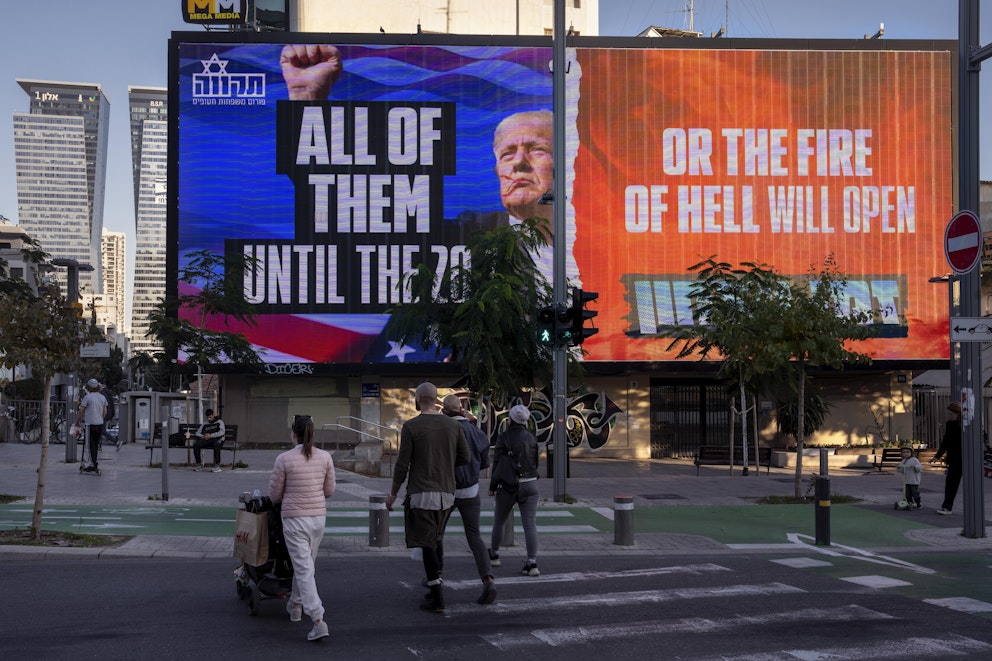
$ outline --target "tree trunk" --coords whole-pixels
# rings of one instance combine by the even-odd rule
[[[50,393],[52,377],[49,375],[45,375],[42,405],[41,454],[39,467],[37,473],[38,477],[34,507],[32,515],[31,532],[32,538],[36,541],[41,541],[41,521],[44,503],[44,494],[46,474],[47,456],[49,448],[50,413]],[[76,442],[70,438],[67,442]]]
[[[742,471],[742,475],[748,475],[749,469],[748,444],[747,415],[748,411],[744,380],[743,365],[739,366],[739,375],[740,393],[742,405],[740,414],[741,416],[742,440],[742,456],[743,462]]]
[[[794,497],[798,499],[803,497],[802,489],[803,475],[803,460],[805,417],[805,361],[801,359],[798,361],[799,373],[798,403],[797,410],[797,431],[796,435],[797,445],[796,470],[794,483],[795,483]]]

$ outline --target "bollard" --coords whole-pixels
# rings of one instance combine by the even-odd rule
[[[386,502],[387,496],[384,494],[374,494],[369,496],[369,547],[389,547],[390,543],[389,534],[389,512],[386,508]]]
[[[829,462],[827,450],[822,448],[819,453],[819,474],[815,478],[814,484],[815,510],[815,545],[830,545],[830,501]]]
[[[830,546],[830,477],[819,475],[815,477],[815,499],[816,503],[815,512],[815,544]]]
[[[501,543],[501,547],[509,547],[514,546],[514,509],[511,508],[505,523]]]
[[[619,495],[614,497],[614,521],[615,545],[626,546],[634,546],[633,513],[634,506],[632,495]]]

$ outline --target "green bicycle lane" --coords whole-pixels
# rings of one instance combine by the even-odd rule
[[[639,533],[674,533],[703,536],[724,544],[739,545],[785,544],[790,533],[813,537],[815,530],[813,507],[800,505],[761,505],[757,506],[688,506],[639,508],[633,514],[635,537]],[[44,529],[95,534],[158,535],[221,537],[233,535],[236,508],[151,504],[144,506],[109,506],[63,505],[45,506],[41,524]],[[858,547],[926,547],[906,537],[908,531],[929,526],[917,518],[892,516],[857,506],[840,505],[833,508],[831,519],[831,536],[834,543]],[[538,509],[539,534],[598,535],[614,533],[611,512],[604,508],[552,505]],[[327,535],[362,535],[368,533],[368,510],[360,508],[328,508]],[[30,527],[33,504],[29,501],[0,505],[0,530]],[[402,512],[391,513],[390,532],[402,534]],[[482,526],[492,523],[492,511],[483,509]]]
[[[41,527],[45,530],[93,534],[118,535],[150,535],[212,537],[233,537],[237,508],[164,505],[112,506],[58,505],[43,507]],[[601,516],[582,508],[564,509],[554,508],[538,512],[538,526],[541,534],[601,534],[612,530],[611,523]],[[369,531],[369,510],[328,508],[326,536],[345,536],[366,535]],[[0,505],[0,529],[24,529],[30,527],[33,510],[30,502]],[[402,535],[403,530],[403,516],[401,510],[390,514],[390,533]],[[482,526],[492,523],[492,511],[482,513]],[[459,518],[456,512],[452,520],[457,524]]]

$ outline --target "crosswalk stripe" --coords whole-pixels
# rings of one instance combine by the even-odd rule
[[[922,637],[878,641],[857,646],[826,648],[783,650],[758,654],[709,656],[696,658],[691,661],[769,661],[820,661],[826,659],[860,661],[882,661],[891,659],[932,658],[945,658],[949,656],[968,656],[977,652],[988,652],[992,647],[981,641],[957,635],[951,635],[941,639]]]
[[[571,610],[592,606],[597,608],[643,604],[655,604],[687,599],[718,598],[725,599],[730,598],[805,593],[802,589],[776,582],[766,584],[718,586],[695,588],[677,588],[662,590],[635,591],[523,599],[498,601],[487,607],[487,612],[498,612],[518,614],[531,611],[552,612]],[[478,613],[478,608],[459,605],[448,607],[447,612],[456,614],[461,613]],[[531,578],[533,582],[539,579]]]
[[[369,514],[369,510],[328,510],[327,519],[342,518],[367,518]],[[547,510],[545,511],[538,511],[536,515],[538,519],[559,518],[574,518],[573,512],[562,510]],[[481,519],[493,519],[495,514],[491,511],[483,511],[479,514]],[[397,509],[389,515],[393,518],[398,518],[402,519],[403,513],[401,509]],[[453,511],[450,519],[461,519],[460,515],[457,511]]]
[[[537,527],[539,533],[552,534],[600,533],[595,527],[587,525],[541,525]],[[329,525],[325,527],[325,535],[348,535],[365,534],[369,532],[369,526],[335,526]],[[397,526],[389,526],[389,530],[391,534],[404,534],[404,527],[401,525]],[[519,526],[514,527],[515,533],[523,534],[523,528]],[[459,532],[457,531],[451,531],[449,528],[449,532]]]
[[[510,651],[541,644],[553,647],[615,639],[629,639],[635,636],[645,636],[679,634],[700,634],[721,632],[752,627],[765,624],[842,622],[896,619],[889,615],[855,605],[823,610],[815,608],[753,615],[742,615],[726,618],[684,618],[665,621],[649,621],[572,626],[554,629],[541,629],[522,634],[501,634],[482,636],[485,640],[502,651]],[[736,586],[741,587],[759,587],[755,586]]]
[[[500,585],[511,584],[522,584],[576,582],[595,580],[611,580],[641,578],[663,575],[679,574],[700,575],[710,573],[729,572],[734,570],[712,563],[702,563],[700,564],[667,566],[628,570],[593,572],[571,572],[547,574],[539,577],[500,577],[498,581]],[[446,588],[458,590],[463,589],[476,589],[479,584],[479,580],[449,581],[445,580],[444,584]]]

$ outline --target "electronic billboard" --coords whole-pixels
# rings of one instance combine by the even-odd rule
[[[942,255],[943,227],[954,212],[953,47],[949,42],[906,43],[796,42],[684,40],[660,49],[657,41],[580,38],[566,56],[566,154],[554,155],[554,176],[566,177],[566,269],[570,283],[598,293],[598,333],[583,344],[589,361],[672,361],[671,329],[691,322],[688,267],[711,255],[728,262],[759,261],[801,278],[831,255],[849,279],[847,305],[872,311],[873,338],[858,346],[880,360],[926,362],[948,358],[946,295],[927,280],[946,271]],[[170,272],[173,279],[192,251],[207,249],[251,256],[260,267],[244,281],[244,296],[256,307],[256,326],[210,318],[207,325],[243,331],[269,362],[327,364],[436,362],[446,355],[397,343],[385,334],[388,310],[400,301],[399,276],[423,261],[439,271],[470,258],[465,247],[471,232],[533,215],[551,216],[551,205],[533,205],[533,197],[550,189],[552,84],[550,38],[283,34],[261,38],[176,32],[171,41],[170,150]],[[551,248],[537,258],[550,281]],[[171,292],[195,290],[172,280]]]

